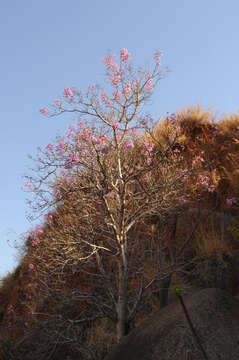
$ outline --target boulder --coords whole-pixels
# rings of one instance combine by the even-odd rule
[[[177,301],[165,307],[143,322],[128,335],[122,338],[121,342],[114,347],[104,360],[187,360],[185,359],[200,360],[205,359],[187,321],[181,303],[177,297]],[[239,300],[226,291],[218,288],[207,288],[188,295],[181,294],[198,337],[207,355],[207,358],[211,360],[221,359],[226,360],[239,360]]]

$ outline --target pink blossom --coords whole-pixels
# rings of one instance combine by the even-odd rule
[[[155,146],[154,143],[153,143],[149,141],[143,140],[143,143],[148,153],[151,154],[154,147]]]
[[[82,118],[80,116],[78,119],[78,126],[81,127],[85,124],[83,120],[82,122]]]
[[[114,55],[112,56],[108,56],[102,59],[102,61],[106,66],[106,67],[114,72],[118,72],[119,71],[119,67],[117,63],[115,61],[116,56]]]
[[[120,52],[121,61],[125,63],[127,63],[128,59],[130,59],[131,56],[127,49],[123,48]]]
[[[205,175],[200,175],[198,176],[199,182],[196,184],[200,185],[204,185],[208,187],[209,181],[209,177]]]
[[[29,264],[29,269],[32,270],[34,269],[34,265],[33,264]]]
[[[71,88],[64,88],[64,96],[67,97],[72,97],[73,96],[73,92]]]
[[[43,230],[37,225],[36,224],[35,231],[36,234],[43,233]]]
[[[159,57],[155,57],[156,65],[157,66],[161,66],[161,59]]]
[[[50,214],[47,214],[44,216],[45,220],[45,222],[49,224],[52,218],[53,218],[52,214],[48,213]]]
[[[48,144],[46,147],[47,150],[52,151],[53,151],[54,147],[54,145],[52,144]]]
[[[177,119],[176,114],[172,113],[172,114],[167,116],[166,119],[166,121],[172,125],[175,125],[177,121]]]
[[[58,106],[62,105],[61,104],[61,103],[60,99],[56,99],[55,101],[54,99],[54,104]]]
[[[70,125],[67,132],[67,137],[70,139],[74,137],[73,130],[72,131],[73,127],[74,126]],[[75,130],[75,127],[74,128]]]
[[[115,76],[110,76],[109,78],[112,85],[118,85],[118,82],[119,84],[121,77],[120,79],[120,75],[113,75]]]
[[[67,145],[66,141],[63,139],[62,141],[58,141],[58,145],[57,149],[58,155],[62,156],[63,154],[63,150],[65,150]]]
[[[103,142],[102,138],[98,137],[100,138],[96,138],[95,141],[96,143],[100,145],[104,143]]]
[[[163,54],[162,51],[157,51],[155,54],[155,56],[156,66],[160,66],[161,65],[161,61],[160,56],[164,55]]]
[[[150,74],[146,73],[145,72],[146,87],[147,91],[150,91],[150,93],[153,89],[153,82]]]
[[[74,162],[78,163],[80,160],[78,156],[74,154],[70,154],[70,158],[72,162]]]
[[[66,160],[64,165],[65,169],[71,169],[73,166],[72,162],[69,158],[68,160]]]
[[[31,184],[25,183],[24,186],[29,187],[30,190],[32,190],[33,185]]]
[[[58,189],[54,189],[53,191],[56,195],[60,195],[60,191]]]
[[[101,152],[104,154],[108,154],[109,153],[109,149],[106,147],[104,148],[102,148]]]
[[[113,129],[116,129],[120,127],[120,126],[119,122],[117,122],[113,121],[111,125]]]
[[[196,157],[192,162],[193,166],[194,165],[199,161],[201,162],[205,162],[205,161],[202,157],[198,156],[196,156]]]
[[[106,103],[108,103],[108,98],[106,93],[104,89],[102,89],[102,96],[101,94],[102,98],[102,101]]]
[[[148,121],[145,119],[141,120],[140,122],[143,126],[147,125]]]
[[[114,90],[113,93],[114,100],[119,101],[121,96],[120,92],[116,90]]]
[[[126,149],[127,148],[133,148],[134,146],[133,142],[131,141],[127,142],[125,144]]]
[[[14,313],[14,309],[13,305],[10,304],[8,307],[8,314],[12,313],[13,311]]]
[[[45,108],[41,108],[40,111],[42,114],[46,116],[47,114],[48,116],[48,110]]]
[[[236,198],[231,198],[229,199],[230,198],[226,199],[227,204],[231,206],[232,205],[235,203],[237,203],[237,202]]]
[[[131,89],[131,85],[129,82],[123,89],[123,93],[126,95],[130,93]]]
[[[33,240],[32,243],[32,247],[34,247],[39,244],[39,240],[37,239],[35,240]]]
[[[214,185],[210,185],[208,188],[209,193],[210,192],[214,192],[215,190],[215,186]]]

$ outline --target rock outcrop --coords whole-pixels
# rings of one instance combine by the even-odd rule
[[[199,360],[205,359],[194,337],[187,321],[181,304],[178,298],[178,300],[159,311],[142,323],[128,335],[123,338],[120,343],[115,346],[112,351],[104,360],[184,360],[188,359]],[[234,297],[227,291],[216,288],[207,288],[194,293],[195,294],[182,296],[190,317],[199,339],[207,355],[208,359],[213,360],[219,359],[228,360],[238,360],[239,356],[239,300]]]

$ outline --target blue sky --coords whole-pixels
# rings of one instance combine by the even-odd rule
[[[238,24],[239,2],[235,0],[202,0],[198,1],[186,0],[146,0],[122,0],[118,2],[111,0],[90,0],[86,1],[74,0],[43,0],[39,1],[25,0],[1,1],[0,10],[1,77],[0,96],[0,116],[2,136],[0,147],[2,174],[0,178],[0,242],[0,277],[13,270],[17,263],[17,252],[13,246],[15,240],[21,244],[21,235],[34,228],[39,221],[28,222],[26,215],[32,213],[26,201],[31,198],[24,187],[24,175],[32,175],[30,167],[35,167],[34,162],[27,157],[28,153],[36,158],[38,146],[44,147],[59,135],[64,135],[73,118],[72,115],[48,119],[40,114],[39,109],[48,105],[61,94],[64,88],[74,86],[84,91],[91,84],[105,84],[105,69],[101,59],[110,52],[118,54],[121,48],[127,48],[131,54],[134,65],[143,66],[152,63],[155,50],[163,50],[162,64],[172,70],[160,83],[148,110],[157,118],[178,109],[199,103],[205,108],[213,106],[214,111],[218,114],[238,111],[239,47]],[[6,241],[10,239],[11,248]]]

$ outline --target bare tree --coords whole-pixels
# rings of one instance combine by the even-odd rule
[[[52,254],[46,251],[46,260],[43,252],[39,252],[43,258],[39,259],[39,268],[47,270],[52,278],[59,276],[63,269],[77,262],[76,271],[83,271],[82,265],[93,260],[107,289],[109,302],[102,302],[101,310],[117,322],[117,341],[127,333],[127,325],[134,315],[144,290],[147,286],[142,284],[135,294],[129,300],[129,283],[132,270],[128,268],[132,261],[133,238],[141,221],[157,215],[162,221],[167,215],[181,209],[184,202],[191,198],[191,190],[187,185],[187,181],[192,175],[197,177],[198,171],[207,166],[196,153],[194,163],[186,164],[181,152],[174,147],[181,132],[175,117],[168,120],[162,143],[154,135],[154,125],[149,115],[143,114],[142,108],[150,98],[154,88],[162,76],[158,69],[160,52],[156,53],[156,65],[152,73],[140,69],[136,72],[128,62],[130,56],[125,48],[120,53],[120,64],[116,63],[114,55],[102,59],[107,68],[107,75],[113,88],[112,94],[98,87],[90,86],[85,96],[75,88],[64,89],[64,100],[56,99],[51,116],[56,116],[65,113],[71,113],[88,116],[89,120],[78,119],[78,128],[71,125],[68,130],[68,141],[58,138],[58,146],[49,143],[44,151],[39,149],[45,158],[38,158],[39,166],[36,171],[43,174],[36,178],[26,176],[29,182],[24,185],[32,189],[40,201],[33,205],[30,201],[33,211],[48,209],[59,202],[63,204],[70,201],[72,205],[68,205],[68,210],[76,205],[80,212],[78,221],[74,221],[51,239],[56,246],[51,245]],[[102,258],[103,253],[114,259],[113,279],[105,268]],[[40,111],[46,115],[49,111],[44,108]],[[34,246],[36,250],[38,245],[36,240]],[[46,262],[40,266],[42,259]],[[151,121],[151,126],[146,125]],[[53,182],[51,176],[55,176]]]

